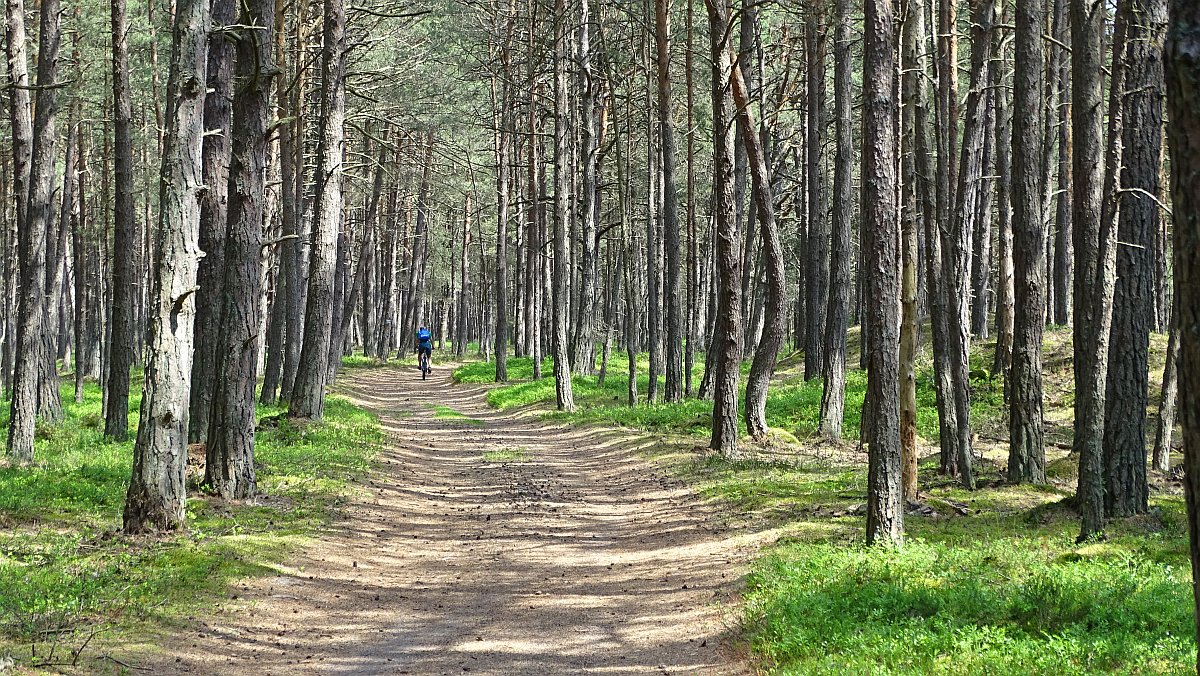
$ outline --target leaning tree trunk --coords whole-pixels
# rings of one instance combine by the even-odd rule
[[[39,378],[44,357],[42,335],[45,330],[46,236],[53,219],[57,98],[57,72],[60,35],[59,0],[42,0],[39,39],[39,55],[37,71],[36,111],[32,128],[32,149],[29,166],[28,200],[20,243],[21,271],[20,301],[18,306],[17,347],[7,453],[20,463],[33,460],[35,423],[39,413]],[[52,373],[53,385],[57,389],[57,374]]]
[[[236,77],[239,85],[233,99],[228,232],[224,246],[225,262],[220,331],[217,335],[218,361],[206,447],[205,483],[226,500],[251,499],[257,491],[254,461],[255,439],[255,391],[260,339],[262,226],[265,200],[271,77],[275,75],[272,33],[275,22],[275,0],[248,0],[242,4],[238,28]]]
[[[1045,319],[1045,243],[1039,170],[1042,147],[1041,124],[1044,47],[1042,34],[1045,21],[1045,0],[1023,0],[1016,5],[1016,34],[1013,114],[1012,192],[1013,214],[1012,220],[1014,277],[1015,283],[1013,345],[1009,382],[1010,400],[1010,440],[1008,475],[1010,482],[1045,482],[1045,454],[1043,432],[1042,374],[1042,341]]]
[[[734,110],[728,86],[732,65],[727,42],[728,8],[725,0],[706,0],[709,17],[712,64],[712,88],[714,151],[713,208],[717,271],[719,279],[713,343],[715,371],[712,385],[714,398],[711,447],[727,458],[736,458],[738,437],[737,412],[738,383],[740,374],[742,308],[740,258],[738,254],[734,194],[734,141],[733,134]]]
[[[1168,133],[1171,153],[1175,265],[1175,305],[1180,327],[1200,326],[1200,5],[1190,0],[1170,0],[1167,43],[1165,51]],[[1179,384],[1184,449],[1185,491],[1196,616],[1200,618],[1200,599],[1196,581],[1200,579],[1200,334],[1190,329],[1180,331]],[[1196,636],[1200,640],[1200,621]]]
[[[322,60],[323,87],[318,154],[318,171],[313,233],[310,245],[309,281],[303,346],[289,408],[290,418],[320,419],[323,414],[333,322],[334,284],[339,226],[342,216],[342,164],[344,152],[345,88],[345,8],[343,0],[324,0]]]
[[[753,193],[759,226],[762,232],[764,261],[767,277],[767,297],[765,307],[765,327],[754,356],[746,387],[746,420],[748,432],[755,440],[764,441],[767,435],[766,405],[768,389],[786,332],[786,288],[784,255],[775,218],[774,199],[765,153],[750,109],[751,99],[740,70],[736,68],[731,73],[732,94],[742,123],[743,137],[753,185]]]
[[[206,50],[209,24],[208,3],[204,0],[180,0],[176,7],[168,98],[170,102],[161,172],[159,221],[156,236],[148,357],[138,433],[134,448],[133,471],[124,509],[124,530],[129,533],[179,529],[185,525],[185,485],[190,379],[193,354],[193,326],[199,242],[200,194],[204,189],[202,166],[203,111],[206,77]]]
[[[1153,464],[1155,469],[1165,472],[1170,470],[1170,455],[1176,419],[1178,386],[1179,330],[1172,320],[1169,330],[1168,343],[1158,413],[1158,423],[1153,454]]]
[[[867,413],[871,421],[866,439],[869,454],[868,481],[867,543],[898,546],[903,541],[903,522],[899,427],[899,277],[898,226],[896,200],[896,142],[894,122],[895,36],[893,0],[875,0],[866,3],[864,62],[864,154],[862,172],[864,187],[863,217],[864,227],[863,257],[870,265],[865,282],[866,296],[878,303],[877,310],[868,314],[865,330],[869,333]]]

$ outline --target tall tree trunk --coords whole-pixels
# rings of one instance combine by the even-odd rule
[[[282,188],[282,222],[286,241],[282,243],[281,258],[281,274],[286,276],[286,308],[285,347],[280,394],[280,400],[289,401],[293,391],[304,339],[304,327],[307,292],[305,282],[304,247],[301,242],[302,231],[305,164],[303,160],[304,136],[303,111],[306,86],[305,69],[301,67],[303,60],[303,26],[306,22],[308,3],[300,2],[298,7],[292,39],[294,43],[289,73],[292,77],[286,111],[280,111],[287,116],[280,126],[280,144]],[[280,78],[279,105],[284,105],[284,78]]]
[[[153,301],[149,337],[149,351],[138,432],[134,448],[132,476],[124,509],[124,530],[129,533],[180,529],[185,521],[188,402],[193,351],[192,338],[199,245],[200,193],[205,189],[202,171],[203,110],[206,86],[206,52],[209,27],[208,3],[204,0],[179,0],[176,5],[168,96],[169,101],[160,188],[160,208],[153,269]]]
[[[713,344],[715,371],[713,382],[713,414],[711,447],[727,458],[736,458],[738,453],[737,402],[741,355],[741,328],[742,300],[740,259],[738,254],[734,194],[734,141],[733,134],[734,110],[728,85],[733,67],[726,36],[729,10],[725,0],[706,0],[709,18],[712,65],[712,94],[714,146],[713,155],[714,177],[713,203],[715,248],[718,285]]]
[[[825,100],[826,40],[823,2],[810,1],[807,8],[808,20],[806,28],[808,117],[806,150],[807,154],[807,235],[804,253],[806,260],[806,300],[805,363],[804,376],[806,380],[829,375],[824,369],[823,353],[827,347],[825,326],[830,285],[830,224],[826,217],[827,200],[825,196],[822,162],[825,139]],[[845,202],[847,194],[838,195],[838,201]],[[846,205],[839,205],[838,209],[845,209]]]
[[[192,367],[190,402],[189,442],[198,443],[207,440],[219,362],[218,347],[222,308],[224,304],[225,254],[224,250],[229,214],[229,192],[234,85],[235,41],[226,28],[237,21],[239,0],[211,0],[211,20],[216,28],[209,36],[207,76],[210,93],[205,99],[205,137],[203,142],[205,191],[201,195],[200,245],[203,255],[199,265],[194,334],[195,354]],[[118,137],[115,148],[119,158],[121,143]],[[120,308],[114,296],[114,313]]]
[[[1176,419],[1178,384],[1178,363],[1180,347],[1179,328],[1172,322],[1170,329],[1158,413],[1158,422],[1153,455],[1154,468],[1165,473],[1170,470],[1170,456]]]
[[[497,239],[495,259],[495,301],[494,344],[496,363],[495,381],[499,383],[508,382],[507,366],[509,334],[508,267],[508,243],[509,211],[511,199],[509,155],[512,145],[511,135],[512,117],[510,109],[514,102],[511,93],[512,69],[511,64],[512,41],[515,16],[511,1],[506,22],[506,41],[501,50],[503,77],[499,102],[495,140],[497,187]]]
[[[207,440],[204,483],[226,500],[250,499],[256,494],[255,449],[255,393],[260,341],[262,225],[265,201],[271,78],[277,76],[273,55],[273,32],[275,25],[275,0],[246,0],[239,13],[237,34],[236,79],[238,84],[233,99],[228,231],[224,247],[225,260],[220,330],[217,335],[218,361]]]
[[[1171,155],[1175,266],[1175,304],[1179,327],[1194,327],[1200,324],[1200,57],[1200,4],[1186,0],[1170,0],[1167,40],[1164,55],[1166,78],[1168,133]],[[1183,426],[1184,461],[1185,474],[1184,487],[1188,515],[1189,549],[1192,567],[1195,614],[1200,618],[1200,540],[1200,336],[1194,329],[1180,330],[1179,381],[1181,419]],[[1200,622],[1197,622],[1197,639],[1200,644]]]
[[[112,0],[111,4],[115,198],[113,247],[115,251],[127,252],[132,249],[136,230],[134,209],[132,152],[130,123],[131,111],[128,52],[128,25],[125,0]],[[128,435],[128,411],[131,367],[135,356],[135,328],[133,320],[134,282],[135,270],[130,256],[120,255],[113,258],[112,287],[111,339],[109,344],[110,366],[107,375],[105,406],[105,435],[111,438],[124,441]]]
[[[284,137],[291,134],[290,121],[279,124],[278,144],[271,149],[276,153],[272,160],[272,173],[277,169],[280,183],[279,198],[280,240],[275,243],[275,273],[265,350],[265,362],[260,398],[262,405],[273,405],[277,402],[285,358],[289,286],[292,262],[289,246],[293,241],[290,237],[295,228],[294,197],[288,154],[290,147],[285,146]],[[282,116],[287,107],[288,81],[285,0],[275,0],[274,15],[274,63],[279,72],[275,75],[276,97],[275,105]]]
[[[834,57],[835,61],[834,95],[836,110],[836,151],[832,194],[844,197],[834,200],[831,225],[830,276],[824,342],[824,363],[821,370],[824,375],[824,385],[821,404],[820,432],[822,437],[835,443],[841,439],[844,413],[846,378],[846,336],[850,295],[850,270],[853,203],[848,197],[852,191],[853,138],[852,133],[852,69],[851,16],[853,5],[851,0],[838,0],[836,4]]]
[[[694,391],[693,381],[696,347],[699,337],[699,308],[700,264],[697,242],[695,148],[694,112],[695,100],[693,63],[694,57],[694,0],[687,0],[686,23],[685,77],[687,126],[686,131],[686,211],[688,238],[687,323],[687,333],[683,367],[685,395],[691,397]]]
[[[989,63],[991,58],[989,39],[995,15],[993,0],[979,0],[974,4],[972,22],[972,63],[970,80],[971,88],[966,104],[967,115],[964,126],[961,161],[952,172],[957,174],[958,183],[953,201],[954,210],[953,231],[942,230],[944,312],[945,346],[948,353],[952,400],[942,404],[955,406],[953,449],[961,482],[969,490],[974,488],[972,465],[970,423],[971,408],[969,371],[971,266],[971,237],[978,205],[983,199],[988,106],[987,84]],[[956,143],[957,118],[952,118],[947,132]]]
[[[555,165],[554,170],[555,192],[554,247],[552,300],[553,306],[553,349],[557,407],[564,411],[574,411],[574,406],[567,326],[569,315],[568,302],[570,291],[568,287],[570,278],[568,233],[569,227],[568,181],[570,176],[568,162],[569,124],[570,118],[566,69],[567,55],[566,25],[567,21],[565,0],[555,0],[555,27],[554,76],[555,88]]]
[[[57,99],[57,75],[60,34],[59,0],[42,0],[39,36],[39,54],[37,72],[36,112],[33,118],[29,170],[28,200],[20,237],[21,283],[18,311],[16,359],[7,452],[16,462],[28,462],[33,460],[35,420],[46,411],[39,400],[44,352],[46,269],[47,261],[46,238],[53,219]],[[57,391],[57,373],[51,373],[54,387]],[[10,73],[20,71],[10,60]],[[14,116],[14,128],[23,113]]]
[[[666,316],[665,383],[664,395],[667,402],[681,402],[683,395],[683,299],[680,274],[680,246],[677,191],[675,175],[676,153],[675,131],[672,120],[673,110],[670,65],[670,29],[669,0],[656,0],[657,89],[659,131],[662,150],[662,175],[663,197],[662,209],[663,243],[665,258],[664,283],[664,296]]]
[[[462,244],[460,255],[460,281],[458,302],[455,314],[456,321],[455,338],[455,357],[460,360],[465,356],[468,337],[468,320],[469,304],[468,300],[469,276],[469,252],[471,244],[471,227],[472,211],[471,194],[467,192],[463,221]]]
[[[1121,169],[1118,240],[1121,244],[1116,251],[1116,275],[1108,368],[1104,437],[1106,517],[1123,517],[1147,512],[1149,492],[1146,470],[1146,414],[1148,403],[1148,367],[1149,335],[1154,323],[1154,241],[1159,229],[1159,171],[1161,159],[1164,75],[1162,68],[1162,47],[1166,29],[1166,0],[1131,0],[1124,54],[1114,56],[1124,60],[1126,91],[1121,98],[1123,134]]]
[[[1044,56],[1043,34],[1045,21],[1045,0],[1024,0],[1016,4],[1016,16],[1012,170],[1014,297],[1013,351],[1009,376],[1010,408],[1010,447],[1007,476],[1011,482],[1045,482],[1045,457],[1043,424],[1042,377],[1042,341],[1045,313],[1045,243],[1039,170],[1042,147],[1041,127]]]
[[[582,145],[579,158],[581,175],[579,216],[581,241],[579,266],[578,304],[573,310],[577,317],[572,364],[579,374],[592,374],[595,370],[595,351],[597,272],[597,228],[599,189],[599,177],[598,173],[600,97],[602,93],[602,83],[594,71],[591,36],[594,20],[591,15],[591,0],[581,0],[578,34],[578,53],[580,80],[580,114]]]
[[[896,203],[896,170],[897,148],[893,115],[895,108],[895,14],[892,0],[869,0],[866,4],[864,62],[864,153],[862,171],[864,186],[863,218],[865,238],[863,248],[864,260],[871,261],[866,278],[865,295],[878,303],[877,310],[868,314],[864,328],[869,335],[867,411],[863,417],[871,420],[866,440],[869,455],[868,482],[867,543],[898,546],[903,541],[903,521],[899,427],[899,276],[898,225]]]
[[[1004,385],[1004,395],[1006,404],[1010,399],[1009,381],[1011,368],[1015,307],[1012,216],[1013,206],[1011,197],[1012,177],[1012,125],[1010,99],[1004,87],[996,87],[996,123],[997,225],[997,294],[995,318],[996,345],[992,368],[993,374],[1002,374]],[[1000,31],[995,31],[992,37],[996,62],[994,82],[1001,85],[1005,81],[999,70],[1007,69],[1008,55]],[[1002,12],[1002,23],[1007,22],[1007,12]]]
[[[1061,53],[1059,99],[1057,106],[1058,144],[1058,179],[1059,187],[1056,205],[1055,228],[1053,295],[1054,299],[1053,322],[1058,325],[1067,325],[1071,322],[1072,306],[1071,283],[1073,266],[1071,241],[1073,205],[1072,196],[1072,148],[1073,144],[1071,95],[1072,86],[1070,52],[1057,47]],[[1061,25],[1056,27],[1056,39],[1065,43],[1070,41],[1070,22],[1063,15]],[[1061,4],[1065,0],[1055,0]]]
[[[923,32],[922,17],[923,10],[920,0],[909,0],[902,32],[901,54],[902,90],[901,113],[901,167],[902,171],[901,258],[900,390],[901,485],[904,499],[910,501],[917,500],[918,484],[918,457],[916,443],[916,356],[919,325],[917,314],[917,285],[919,217],[931,218],[932,214],[919,212],[919,195],[915,145],[918,125],[925,125],[925,120],[917,117],[925,108],[917,106],[919,81],[923,76],[923,62],[920,57],[920,37]],[[843,4],[850,5],[846,0],[840,0],[839,11]],[[835,194],[845,194],[841,189],[835,188]]]
[[[762,231],[764,260],[767,280],[767,297],[764,309],[765,329],[755,352],[747,382],[745,415],[748,432],[755,440],[764,441],[767,435],[766,405],[768,389],[786,332],[786,286],[783,251],[775,218],[774,197],[765,153],[751,111],[750,95],[739,68],[734,68],[731,75],[732,95],[742,122],[743,141],[746,148],[758,223]]]
[[[344,152],[345,86],[345,9],[343,0],[324,0],[322,59],[322,99],[318,153],[318,172],[310,255],[308,292],[303,346],[289,408],[289,417],[319,420],[323,415],[326,379],[328,374],[334,304],[334,283],[339,225],[342,217],[342,164]]]
[[[1106,8],[1083,0],[1071,0],[1073,93],[1073,245],[1075,258],[1074,299],[1075,432],[1072,449],[1079,457],[1078,501],[1082,513],[1080,541],[1104,530],[1105,517],[1104,454],[1103,449],[1105,396],[1112,299],[1111,210],[1105,191],[1115,188],[1115,169],[1119,159],[1120,125],[1124,87],[1124,47],[1129,0],[1119,2],[1113,38],[1114,52],[1110,97],[1108,150],[1104,145],[1103,68]]]

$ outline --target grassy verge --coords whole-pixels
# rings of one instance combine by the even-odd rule
[[[82,404],[71,402],[72,393],[64,387],[65,423],[57,428],[39,428],[35,467],[0,467],[0,657],[10,656],[26,666],[73,661],[72,651],[80,650],[81,665],[98,658],[102,650],[121,650],[147,642],[188,615],[211,605],[236,578],[272,573],[294,547],[329,521],[333,509],[349,494],[351,478],[365,474],[383,437],[375,417],[335,396],[328,399],[324,423],[301,429],[284,419],[264,421],[257,435],[256,457],[261,498],[255,505],[232,505],[193,491],[188,503],[189,531],[181,535],[156,538],[128,538],[119,534],[122,507],[131,467],[132,443],[113,443],[102,438],[101,391],[89,384]],[[262,407],[259,418],[276,417],[283,409]],[[136,394],[130,408],[135,422],[139,403]],[[189,468],[191,489],[200,477]]]
[[[683,442],[661,444],[656,454],[707,496],[729,506],[727,518],[748,529],[772,529],[781,536],[752,566],[746,582],[742,620],[743,636],[764,672],[783,674],[981,674],[1194,673],[1195,647],[1185,510],[1177,483],[1169,476],[1154,474],[1151,515],[1111,522],[1105,541],[1077,546],[1078,516],[1070,505],[1075,470],[1063,451],[1051,449],[1051,486],[1011,486],[1003,481],[1003,435],[1002,382],[988,373],[991,353],[986,345],[972,358],[973,420],[985,456],[977,472],[981,489],[969,493],[936,472],[937,417],[928,354],[918,366],[918,430],[927,456],[921,467],[922,508],[906,517],[907,545],[899,551],[864,548],[865,456],[848,447],[831,447],[810,441],[817,425],[822,383],[803,381],[794,355],[785,360],[767,403],[768,424],[797,438],[768,457],[786,461],[731,462],[686,451],[710,431],[711,403],[698,401],[625,407],[625,359],[610,364],[610,379],[601,386],[594,377],[575,377],[577,413],[543,413],[553,418],[624,426],[667,434]],[[1069,332],[1059,329],[1048,332],[1046,350],[1046,416],[1050,441],[1069,444],[1072,404]],[[488,390],[488,402],[499,409],[553,403],[553,379],[532,380],[529,360],[510,360],[511,383]],[[845,427],[848,438],[857,438],[865,380],[862,371],[849,372]],[[491,364],[468,364],[454,373],[460,382],[491,383],[495,372]],[[1162,339],[1152,339],[1151,381],[1161,374]],[[638,388],[644,394],[648,381],[641,375]]]

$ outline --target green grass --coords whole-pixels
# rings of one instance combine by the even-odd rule
[[[452,420],[474,426],[481,426],[485,424],[483,421],[473,418],[448,406],[442,405],[433,405],[430,407],[434,412],[434,418],[441,419]]]
[[[350,492],[349,480],[366,473],[383,438],[377,419],[339,397],[329,397],[323,423],[300,428],[279,416],[283,409],[260,407],[260,418],[273,418],[260,426],[255,449],[261,498],[256,505],[230,505],[195,492],[196,476],[189,475],[188,532],[176,536],[132,539],[119,534],[124,496],[131,469],[132,443],[113,443],[102,438],[100,389],[88,384],[83,403],[74,404],[68,387],[63,391],[66,420],[57,428],[45,427],[36,447],[36,464],[31,467],[0,467],[0,657],[9,654],[28,665],[46,661],[52,648],[59,658],[99,630],[91,645],[121,646],[143,641],[176,625],[182,618],[215,602],[236,578],[273,573],[295,547],[329,521],[333,510]],[[134,387],[132,426],[136,426],[139,387]]]
[[[810,445],[818,423],[822,382],[803,382],[798,354],[783,358],[767,402],[768,424],[795,436],[801,443],[787,449],[786,461],[731,461],[684,451],[710,432],[711,403],[689,399],[679,404],[625,405],[627,378],[624,355],[614,358],[604,386],[594,377],[573,377],[578,411],[567,414],[549,410],[555,396],[550,360],[544,366],[544,378],[533,382],[530,360],[509,360],[510,383],[488,390],[488,403],[499,409],[540,405],[548,418],[622,426],[666,434],[682,443],[657,444],[649,451],[711,499],[726,506],[722,517],[743,528],[775,530],[782,537],[752,565],[743,598],[742,635],[762,672],[781,674],[1007,674],[1194,673],[1195,645],[1185,508],[1178,493],[1155,493],[1152,515],[1110,522],[1104,542],[1077,545],[1078,515],[1069,504],[1076,467],[1060,450],[1047,463],[1056,485],[1007,485],[1000,464],[989,457],[976,468],[979,490],[968,492],[937,472],[937,456],[925,457],[920,468],[921,500],[935,515],[905,517],[907,543],[900,551],[865,547],[866,456]],[[1069,443],[1071,390],[1069,330],[1047,330],[1046,411],[1049,437]],[[972,354],[972,427],[983,436],[1004,437],[1002,378],[989,373],[992,344],[982,344]],[[918,365],[918,433],[928,454],[939,436],[928,340]],[[857,439],[866,378],[862,371],[849,371],[844,428],[848,439]],[[492,383],[495,365],[475,362],[454,372],[459,382]],[[1161,374],[1161,339],[1152,341],[1152,382]],[[639,364],[639,391],[644,398],[647,384],[644,354]]]
[[[525,448],[503,448],[486,452],[482,455],[482,459],[486,462],[494,463],[513,462],[526,462],[532,460],[532,454]]]
[[[649,384],[647,355],[639,355],[638,376],[639,405],[627,406],[628,369],[625,356],[614,353],[605,382],[601,386],[597,376],[573,376],[572,383],[577,411],[570,413],[554,412],[545,414],[550,418],[583,423],[603,423],[663,433],[694,435],[710,435],[712,401],[690,398],[678,404],[644,403]],[[767,403],[767,421],[770,426],[802,440],[817,433],[823,384],[819,379],[806,381],[796,376],[785,377],[770,388]],[[553,360],[547,356],[543,366],[543,379],[532,379],[532,360],[525,358],[508,359],[509,384],[489,389],[486,397],[490,405],[501,410],[555,402],[556,392],[552,376]],[[974,415],[977,425],[992,425],[1002,417],[1002,381],[982,372],[972,378]],[[939,431],[932,369],[927,365],[918,371],[917,386],[918,409],[917,422],[918,435],[935,440]],[[866,372],[855,369],[847,373],[844,436],[857,440],[861,423],[861,410],[866,388]],[[495,364],[490,362],[472,362],[459,367],[453,373],[454,380],[461,383],[488,384],[495,382]],[[698,388],[703,372],[703,356],[699,354],[693,378]],[[784,357],[783,366],[796,359],[793,355]],[[744,404],[744,377],[739,403]],[[741,429],[745,433],[744,421],[740,421]],[[748,372],[748,362],[742,372]],[[664,385],[660,380],[660,395]]]
[[[935,457],[921,464],[922,501],[939,512],[935,517],[906,517],[907,544],[900,550],[863,547],[866,469],[802,455],[806,460],[786,463],[728,462],[718,457],[676,461],[676,468],[705,495],[728,505],[735,519],[752,528],[778,528],[783,536],[752,567],[744,593],[743,636],[765,672],[781,674],[981,674],[1194,673],[1195,645],[1185,508],[1179,496],[1156,495],[1150,516],[1111,522],[1105,542],[1075,544],[1079,523],[1066,491],[1051,487],[1002,484],[998,465],[983,463],[978,476],[987,488],[968,493],[937,474]]]

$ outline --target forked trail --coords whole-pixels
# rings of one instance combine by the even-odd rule
[[[379,414],[390,439],[378,469],[330,530],[302,551],[287,574],[253,580],[238,588],[239,599],[168,648],[165,672],[215,674],[740,674],[748,671],[731,646],[732,603],[750,539],[724,531],[713,509],[685,485],[637,455],[637,441],[624,432],[556,426],[525,416],[497,413],[486,406],[483,389],[452,385],[444,367],[423,383],[411,367],[346,373],[341,392]]]

